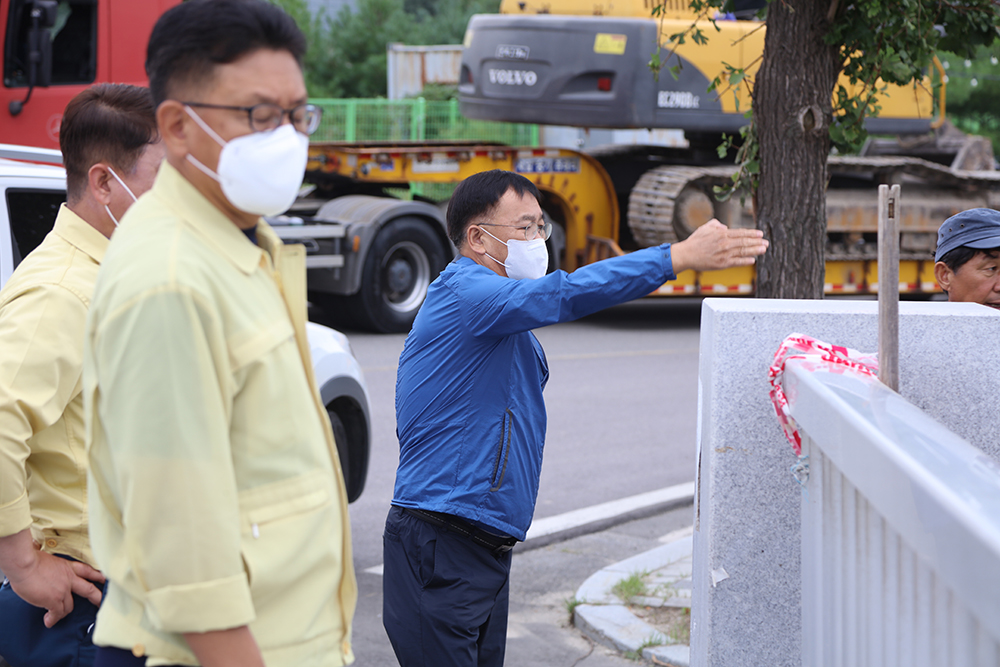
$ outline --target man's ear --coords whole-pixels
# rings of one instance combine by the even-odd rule
[[[91,166],[88,172],[87,186],[90,196],[102,206],[110,204],[111,199],[110,180],[114,177],[110,174],[109,167],[104,163],[100,162]]]
[[[470,224],[466,229],[466,245],[475,253],[481,255],[486,255],[486,249],[483,243],[483,231],[478,225]]]
[[[189,152],[189,117],[182,104],[175,100],[166,100],[157,107],[156,115],[158,128],[167,156],[182,160]]]
[[[944,263],[939,261],[935,264],[934,269],[935,277],[939,285],[944,292],[949,292],[954,276],[954,271]]]

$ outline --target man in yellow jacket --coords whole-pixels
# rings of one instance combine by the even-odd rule
[[[106,256],[96,288],[85,340],[84,396],[88,423],[91,539],[97,562],[109,581],[95,630],[99,665],[187,665],[257,667],[336,667],[353,661],[349,632],[357,596],[344,483],[327,415],[316,388],[305,329],[306,301],[304,247],[285,247],[260,216],[281,213],[294,202],[305,171],[309,134],[318,127],[320,110],[309,104],[301,68],[305,39],[289,15],[264,0],[190,0],[167,11],[152,30],[146,65],[167,157],[151,190],[132,208]]]
[[[151,184],[164,154],[156,130],[154,106],[148,89],[134,86],[102,84],[80,93],[66,107],[59,140],[67,173],[67,202],[60,208],[53,230],[24,258],[0,293],[0,567],[8,581],[0,590],[0,653],[12,664],[85,666],[91,664],[95,650],[89,639],[105,579],[96,569],[88,540],[82,382],[84,325],[100,262],[119,218]]]

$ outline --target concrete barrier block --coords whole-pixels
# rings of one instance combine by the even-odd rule
[[[747,299],[705,299],[702,311],[699,381],[697,480],[694,541],[691,664],[697,666],[763,665],[796,667],[801,664],[799,487],[789,471],[796,458],[779,425],[768,397],[767,369],[781,341],[794,331],[866,352],[877,351],[877,303],[873,301],[802,301]],[[994,353],[1000,345],[1000,312],[973,304],[902,302],[900,306],[900,393],[970,442],[996,457],[999,453],[991,405],[1000,390],[1000,361]]]

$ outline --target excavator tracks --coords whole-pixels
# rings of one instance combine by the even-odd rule
[[[714,198],[712,186],[729,184],[736,167],[731,166],[709,167],[661,166],[645,172],[639,179],[631,191],[629,199],[628,224],[635,240],[642,247],[674,242],[684,239],[698,227],[714,217],[721,217],[718,213],[719,203]]]
[[[903,226],[901,230],[901,259],[923,260],[933,255],[937,229],[943,220],[961,210],[978,206],[1000,208],[1000,171],[973,171],[954,168],[918,158],[898,156],[832,156],[827,163],[832,185],[827,192],[827,259],[841,261],[874,260],[877,255],[875,236],[877,232],[877,186],[881,183],[900,183],[903,191]],[[644,173],[631,191],[628,212],[628,225],[637,244],[643,247],[682,240],[714,216],[730,226],[753,226],[753,214],[748,208],[715,200],[713,186],[729,184],[735,166],[660,166]]]

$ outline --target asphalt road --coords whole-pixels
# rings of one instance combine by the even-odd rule
[[[641,300],[613,308],[573,323],[551,326],[535,332],[545,349],[551,372],[545,396],[549,420],[544,464],[535,518],[542,518],[693,480],[700,301]],[[656,538],[691,521],[689,507],[540,549],[515,554],[512,569],[512,596],[507,665],[624,665],[633,664],[592,645],[569,625],[564,603],[590,573],[656,545]],[[358,572],[359,600],[354,643],[359,665],[395,665],[391,649],[381,625],[381,576],[365,571],[381,564],[381,534],[391,497],[399,447],[395,437],[394,390],[396,367],[405,337],[345,331],[363,368],[370,393],[373,425],[372,454],[367,484],[362,497],[351,506],[355,564]]]

